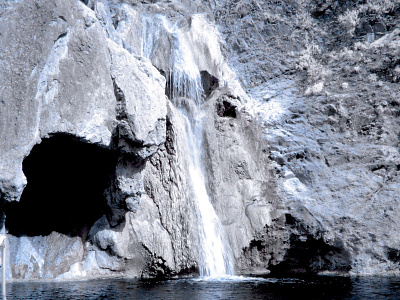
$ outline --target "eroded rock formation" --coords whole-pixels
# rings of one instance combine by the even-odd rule
[[[188,162],[182,140],[186,133],[176,106],[194,105],[184,97],[192,94],[204,114],[202,145],[207,192],[224,229],[238,273],[272,273],[399,274],[399,234],[399,113],[399,6],[398,2],[348,1],[161,1],[68,0],[58,1],[0,1],[0,193],[9,239],[9,277],[15,279],[71,279],[118,276],[165,276],[197,273],[199,268],[198,216],[187,168]],[[190,60],[180,60],[181,51],[191,52]],[[182,72],[196,79],[177,81]]]

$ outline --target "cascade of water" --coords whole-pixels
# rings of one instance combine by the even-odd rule
[[[167,73],[169,84],[171,99],[176,99],[181,96],[192,100],[199,104],[201,99],[202,91],[201,75],[196,63],[190,46],[183,33],[180,29],[177,22],[172,26],[165,16],[157,15],[153,18],[145,17],[143,22],[144,26],[143,31],[143,40],[142,44],[143,50],[143,56],[147,57],[151,60],[157,53],[158,47],[160,46],[162,39],[167,39],[170,44],[170,52],[167,58],[169,61]],[[160,51],[165,51],[165,48]],[[167,41],[162,42],[167,43]]]
[[[183,113],[181,119],[185,122],[186,134],[186,142],[189,147],[188,155],[190,155],[188,169],[190,178],[192,182],[195,197],[198,210],[199,221],[198,225],[198,229],[201,247],[199,254],[200,276],[212,276],[233,275],[234,271],[231,251],[224,238],[222,225],[211,204],[209,196],[207,192],[206,183],[203,171],[202,152],[202,134],[203,128],[202,123],[203,113],[197,112],[196,117],[191,120]]]
[[[143,55],[152,59],[160,45],[159,40],[168,35],[171,46],[171,51],[169,57],[169,64],[168,76],[171,98],[175,106],[179,109],[180,121],[187,135],[181,140],[186,144],[182,147],[188,148],[185,154],[189,156],[188,172],[191,180],[198,214],[198,228],[200,244],[199,251],[199,261],[200,275],[216,277],[227,275],[234,275],[234,266],[231,250],[224,237],[222,225],[210,202],[210,198],[207,192],[202,156],[203,118],[205,114],[201,110],[200,104],[203,91],[201,81],[201,76],[189,43],[177,23],[172,26],[164,16],[156,16],[152,18],[145,18],[143,22]]]

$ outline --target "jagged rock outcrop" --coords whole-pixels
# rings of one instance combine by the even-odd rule
[[[1,37],[2,66],[1,73],[1,158],[0,186],[2,201],[6,207],[9,201],[18,201],[27,183],[22,170],[22,163],[33,147],[43,139],[48,139],[61,134],[71,136],[83,143],[91,143],[127,155],[139,163],[157,150],[159,145],[165,141],[166,99],[164,92],[165,80],[147,60],[133,56],[119,45],[107,38],[106,33],[93,11],[79,1],[65,1],[61,3],[53,1],[2,2],[0,20],[3,31]],[[100,260],[107,261],[106,254],[93,263],[89,261],[92,257],[85,239],[78,239],[80,247],[68,246],[70,237],[53,234],[49,236],[29,236],[10,239],[11,255],[11,273],[14,278],[54,278],[67,271],[72,264],[84,260],[88,261],[85,271],[100,265]],[[130,186],[125,177],[128,172],[119,165],[114,166],[116,173],[108,199],[109,209],[108,217],[113,226],[118,225],[127,211],[135,211],[136,196],[142,191],[134,176],[128,178],[135,184]],[[59,264],[51,259],[57,242],[66,256],[74,258]],[[103,276],[108,272],[97,272]]]
[[[221,221],[235,260],[236,271],[242,273],[326,273],[358,275],[373,274],[399,274],[399,164],[399,28],[400,6],[396,1],[279,1],[164,1],[71,0],[61,1],[26,0],[22,1],[0,1],[0,190],[2,211],[6,213],[6,229],[10,231],[8,275],[15,279],[69,279],[117,276],[166,276],[198,272],[199,237],[193,185],[189,178],[184,116],[175,106],[192,106],[185,96],[192,95],[200,105],[188,111],[204,114],[203,153],[207,190],[214,208]],[[68,202],[54,190],[42,202],[29,197],[29,185],[34,183],[29,157],[46,158],[45,154],[34,156],[46,142],[52,141],[60,147],[66,143],[88,144],[105,152],[95,157],[101,165],[104,158],[108,162],[100,190],[96,190],[96,209],[89,220],[79,220],[70,228],[52,228],[54,217],[29,231],[17,211],[26,213],[33,203]],[[58,156],[48,155],[54,162],[45,165],[58,177],[59,172],[75,172],[56,161]],[[85,163],[75,166],[73,157],[66,159],[78,173]],[[38,208],[49,214],[56,214],[49,205]],[[70,203],[87,211],[81,200]],[[61,150],[59,160],[70,154]],[[192,55],[179,60],[184,52]]]
[[[14,2],[7,2],[2,4],[1,26],[3,30],[1,41],[2,64],[1,73],[1,96],[2,100],[1,129],[2,134],[1,153],[1,189],[3,199],[7,201],[18,200],[26,183],[22,170],[22,160],[29,153],[30,149],[44,137],[56,131],[71,133],[100,145],[109,145],[112,133],[112,122],[115,114],[112,85],[109,68],[110,64],[104,37],[101,27],[95,20],[93,13],[81,4],[77,5],[74,1],[66,1],[61,4],[29,1],[25,4]],[[82,78],[93,78],[83,85]],[[83,102],[82,99],[91,99]],[[95,115],[90,114],[95,110]]]

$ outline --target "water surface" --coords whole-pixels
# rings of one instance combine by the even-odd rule
[[[318,277],[288,278],[261,278],[229,280],[222,280],[176,279],[163,281],[149,280],[132,280],[124,279],[102,280],[95,280],[76,282],[21,282],[9,283],[7,287],[7,299],[34,299],[38,300],[47,299],[149,299],[178,299],[201,300],[228,299],[252,300],[265,299],[400,299],[400,278],[392,277],[378,277],[356,278],[320,276]]]

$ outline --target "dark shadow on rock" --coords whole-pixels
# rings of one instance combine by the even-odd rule
[[[223,117],[227,117],[236,118],[237,116],[237,107],[231,103],[227,101],[224,100],[224,101],[217,103],[216,107],[218,116]]]
[[[387,258],[391,261],[395,263],[400,263],[400,251],[399,249],[389,248],[391,247],[386,247],[386,252]]]
[[[206,71],[201,71],[201,76],[202,84],[205,96],[207,97],[210,96],[213,91],[219,87],[219,82],[218,78],[217,78]]]
[[[314,274],[325,271],[340,273],[347,273],[351,268],[350,254],[338,243],[331,245],[325,242],[319,234],[312,234],[308,232],[307,227],[291,215],[287,213],[286,218],[286,226],[290,228],[291,233],[290,238],[290,246],[283,259],[279,264],[270,266],[271,275],[274,276],[303,274]]]

